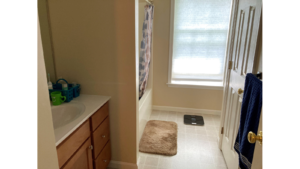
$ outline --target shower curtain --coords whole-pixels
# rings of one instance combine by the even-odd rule
[[[153,14],[154,10],[154,6],[150,5],[146,5],[145,8],[145,16],[143,24],[143,38],[141,42],[140,52],[139,61],[139,98],[140,100],[143,95],[147,86],[148,79],[149,75],[150,62],[151,56],[151,50],[152,34]]]

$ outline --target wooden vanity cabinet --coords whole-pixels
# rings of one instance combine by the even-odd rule
[[[106,169],[111,159],[110,131],[109,130],[109,116],[108,118],[109,111],[108,106],[109,108],[108,101],[100,108],[87,120],[79,127],[67,138],[63,142],[57,146],[57,151],[59,166],[59,168],[64,169]]]

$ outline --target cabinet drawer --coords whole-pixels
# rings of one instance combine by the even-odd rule
[[[57,151],[59,166],[60,169],[65,163],[80,147],[88,138],[90,135],[90,124],[88,119],[86,122],[85,122],[76,130],[57,147]]]
[[[92,127],[92,131],[96,131],[95,130],[108,115],[109,113],[109,106],[108,102],[104,104],[101,108],[97,110],[98,111],[93,114],[95,115],[92,115],[91,120]]]
[[[98,158],[97,157],[103,148],[110,138],[109,125],[109,117],[107,117],[101,125],[94,131],[92,135],[94,147],[94,158]]]
[[[97,158],[95,161],[94,159],[95,169],[106,169],[111,159],[111,147],[110,140],[106,145],[103,150]]]

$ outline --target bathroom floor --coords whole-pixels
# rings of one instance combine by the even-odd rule
[[[221,152],[218,147],[217,139],[217,135],[219,127],[220,121],[220,116],[216,115],[207,115],[203,114],[205,126],[198,126],[184,125],[183,120],[183,114],[198,115],[202,114],[195,114],[174,112],[162,111],[153,111],[151,115],[150,120],[154,120],[175,121],[178,125],[178,144],[177,155],[173,156],[167,156],[144,153],[140,152],[140,160],[138,166],[139,169],[227,169],[223,156]]]

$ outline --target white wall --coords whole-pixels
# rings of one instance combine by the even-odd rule
[[[39,22],[38,25],[38,169],[58,169],[59,167],[58,162],[55,142],[55,138],[53,126],[52,119],[50,104],[48,89],[46,75],[45,65],[40,33]]]
[[[136,119],[136,125],[137,123],[136,132],[136,147],[137,163],[137,167],[138,169],[139,155],[139,132],[140,128],[139,121],[140,123],[139,110],[139,0],[135,0],[135,58],[136,82]]]

